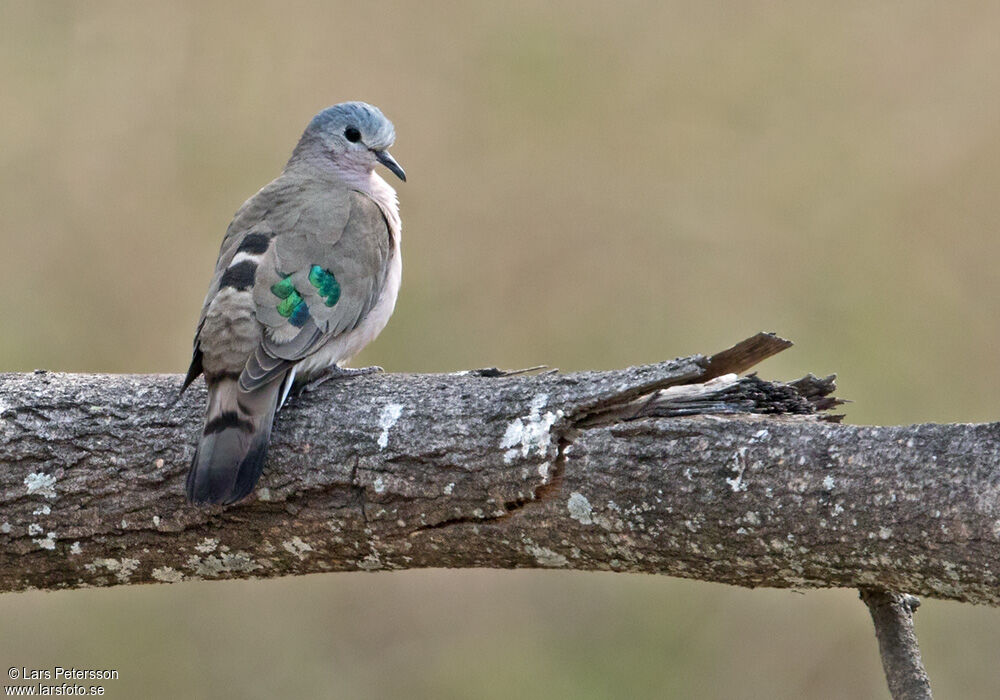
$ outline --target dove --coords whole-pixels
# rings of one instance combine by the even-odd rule
[[[376,107],[362,102],[347,102],[324,109],[309,122],[281,174],[240,206],[226,232],[195,334],[193,356],[181,392],[203,373],[208,395],[204,425],[186,480],[187,499],[194,504],[232,504],[248,496],[261,476],[275,415],[293,388],[314,385],[332,377],[354,376],[381,370],[377,367],[350,369],[343,366],[382,331],[394,309],[401,279],[400,220],[396,191],[375,171],[380,164],[405,182],[405,172],[388,151],[395,141],[395,127]]]

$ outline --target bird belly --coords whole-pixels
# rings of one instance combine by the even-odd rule
[[[371,310],[354,330],[333,338],[320,349],[302,360],[296,366],[296,376],[306,379],[316,376],[333,365],[341,365],[349,360],[379,335],[386,325],[394,309],[401,280],[401,256],[397,238],[393,244],[392,257],[383,290]]]

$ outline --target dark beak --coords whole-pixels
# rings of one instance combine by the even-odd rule
[[[387,150],[374,150],[373,152],[379,162],[385,166],[404,182],[406,181],[406,175],[403,169],[390,154]]]

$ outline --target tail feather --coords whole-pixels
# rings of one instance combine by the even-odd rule
[[[254,488],[262,472],[274,417],[283,384],[281,377],[250,392],[241,391],[235,378],[226,377],[209,382],[209,398],[204,429],[195,453],[187,479],[187,495],[190,502],[197,504],[231,504],[247,496]]]

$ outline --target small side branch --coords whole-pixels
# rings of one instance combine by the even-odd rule
[[[920,602],[915,596],[894,593],[874,588],[860,588],[860,597],[867,606],[873,620],[884,670],[893,700],[930,700],[932,696],[928,676],[923,666],[913,623],[913,615]]]

